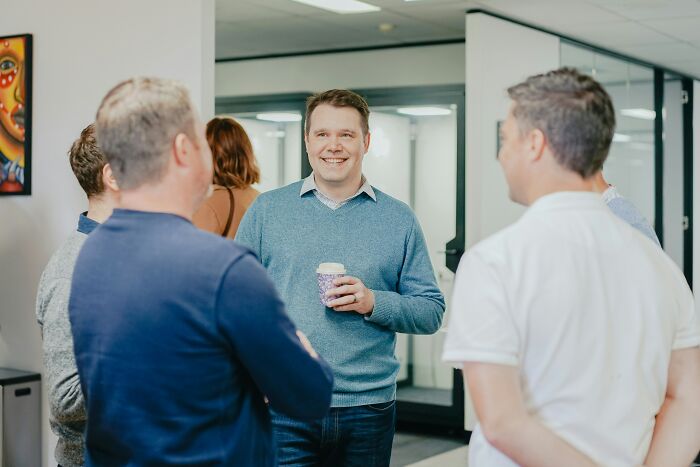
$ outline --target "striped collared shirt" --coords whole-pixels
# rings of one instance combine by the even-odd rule
[[[302,196],[310,191],[313,191],[314,195],[325,205],[331,209],[335,210],[346,204],[348,202],[362,193],[366,193],[372,200],[376,201],[376,196],[373,189],[364,176],[362,176],[362,185],[356,193],[343,201],[337,202],[331,199],[320,191],[316,185],[313,172],[304,180],[304,182],[300,191],[300,196]]]

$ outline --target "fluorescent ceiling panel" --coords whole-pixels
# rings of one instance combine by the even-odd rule
[[[646,120],[654,120],[656,116],[655,111],[647,109],[641,108],[631,108],[629,109],[621,109],[620,112],[621,115],[634,118]]]
[[[276,112],[271,112],[267,113],[260,113],[255,116],[259,120],[275,122],[296,122],[301,121],[302,118],[300,114],[296,113]]]
[[[292,1],[306,5],[330,11],[341,14],[352,14],[373,12],[380,11],[381,8],[361,1],[353,0],[292,0]]]
[[[398,108],[397,112],[401,114],[415,116],[442,116],[451,114],[451,110],[446,108],[440,107],[419,106],[417,107],[406,107]]]

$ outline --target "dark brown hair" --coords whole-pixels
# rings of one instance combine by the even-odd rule
[[[363,97],[356,93],[348,90],[340,89],[335,89],[315,94],[307,98],[305,121],[305,133],[308,134],[310,127],[310,117],[313,111],[321,104],[328,104],[337,107],[350,107],[356,109],[360,114],[363,133],[367,135],[369,131],[369,125],[368,123],[370,111],[367,102]]]
[[[537,128],[544,133],[555,158],[560,165],[586,178],[591,176],[600,170],[607,156],[613,138],[615,125],[615,115],[611,98],[605,90],[596,80],[571,68],[562,68],[532,77],[508,89],[509,96],[515,103],[513,112],[522,133]]]
[[[214,165],[214,183],[218,185],[239,188],[245,188],[260,181],[260,173],[250,139],[241,125],[231,117],[217,117],[208,122],[206,130],[206,137],[212,153]]]
[[[81,132],[80,136],[72,145],[68,153],[71,167],[80,185],[88,197],[88,198],[104,193],[104,186],[102,178],[102,171],[107,162],[105,157],[98,146],[96,141],[94,124],[90,124]]]

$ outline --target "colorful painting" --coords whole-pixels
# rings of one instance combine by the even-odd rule
[[[0,195],[29,195],[31,191],[31,85],[32,35],[0,36]]]

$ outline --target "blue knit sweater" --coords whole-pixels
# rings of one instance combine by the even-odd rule
[[[312,191],[300,196],[301,181],[260,195],[247,212],[239,227],[236,238],[255,252],[275,283],[295,324],[308,336],[315,349],[331,366],[336,380],[331,405],[335,407],[354,406],[385,402],[395,398],[395,385],[399,364],[394,354],[396,333],[428,334],[436,332],[441,324],[445,306],[443,297],[437,285],[423,235],[417,220],[408,206],[376,189],[376,202],[363,193],[334,211],[320,202]],[[375,306],[370,318],[365,318],[356,312],[338,312],[324,306],[319,301],[316,268],[322,262],[344,263],[348,275],[358,277],[375,294]]]

